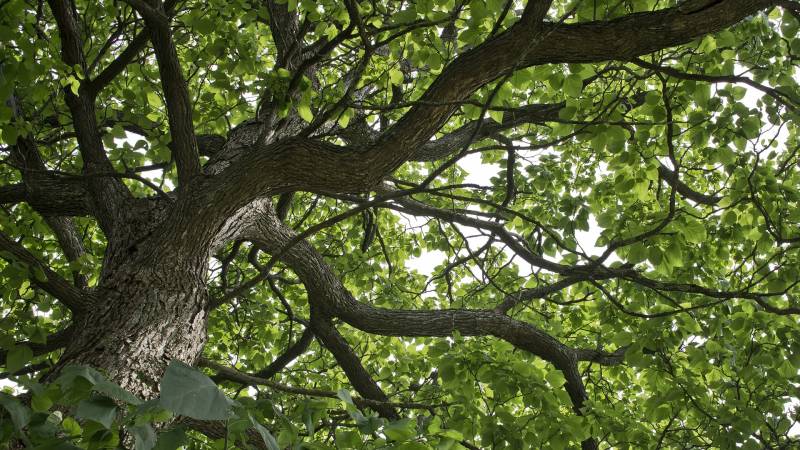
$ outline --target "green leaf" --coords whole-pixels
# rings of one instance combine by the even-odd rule
[[[26,427],[30,420],[32,412],[15,398],[0,391],[0,405],[2,405],[9,414],[14,425],[17,430],[21,430]]]
[[[49,397],[46,392],[43,392],[39,394],[34,394],[31,400],[31,406],[34,412],[43,412],[48,411],[51,406],[52,406],[53,402]]]
[[[342,449],[355,449],[361,447],[362,441],[360,437],[357,432],[353,431],[346,430],[338,428],[335,434],[335,441],[337,448]]]
[[[350,405],[354,405],[354,403],[351,395],[348,390],[344,389],[339,389],[337,392],[337,397],[346,403]]]
[[[157,436],[152,426],[147,424],[133,426],[128,428],[128,431],[133,435],[135,443],[135,450],[151,450],[156,446],[157,440]]]
[[[93,395],[88,399],[81,401],[78,405],[75,413],[77,417],[94,421],[103,425],[105,428],[110,429],[117,414],[117,407],[113,400],[105,396],[97,395]]]
[[[7,125],[2,128],[2,133],[3,141],[9,145],[15,145],[17,141],[18,135],[17,129],[12,125]]]
[[[742,121],[742,128],[745,135],[748,139],[754,139],[760,135],[761,127],[761,121],[759,117],[755,116],[752,116],[747,118]]]
[[[390,80],[393,85],[400,85],[403,83],[404,77],[403,73],[399,69],[393,68],[389,70],[389,74]]]
[[[66,386],[73,384],[77,376],[84,379],[92,385],[92,390],[106,395],[114,399],[122,401],[133,405],[137,405],[143,403],[140,399],[118,385],[108,380],[96,370],[90,367],[73,365],[65,367],[56,381],[59,384]]]
[[[281,450],[279,445],[277,441],[267,428],[262,425],[251,416],[250,417],[250,421],[252,425],[256,431],[261,437],[263,441],[269,450]]]
[[[464,437],[462,433],[456,430],[452,429],[444,429],[439,432],[439,434],[445,437],[458,441],[463,440]]]
[[[168,366],[160,385],[160,405],[178,415],[182,415],[200,420],[225,420],[231,415],[231,403],[208,376],[178,361],[172,360]]]
[[[556,369],[550,369],[545,376],[545,378],[551,386],[555,387],[559,387],[565,384],[566,380],[563,374],[560,370]]]
[[[347,127],[352,116],[352,111],[351,109],[347,109],[341,113],[338,119],[338,123],[339,127],[343,128],[347,128]]]
[[[566,95],[570,97],[579,97],[583,89],[583,80],[580,75],[576,74],[571,74],[564,79],[563,90]]]
[[[656,105],[660,103],[662,98],[662,96],[661,92],[657,91],[648,91],[645,96],[645,103],[648,105]]]
[[[430,447],[420,442],[412,441],[404,442],[396,445],[391,448],[394,450],[429,450]]]
[[[299,116],[305,121],[309,123],[313,121],[313,112],[312,114],[309,104],[297,104],[297,111]]]
[[[500,124],[502,124],[503,120],[504,112],[500,110],[489,110],[488,113],[491,119]]]
[[[25,366],[33,357],[33,351],[26,345],[14,345],[8,352],[6,358],[6,370],[11,373],[16,372],[25,367]]]
[[[70,417],[65,417],[61,424],[62,427],[68,436],[78,436],[82,433],[82,429],[80,425],[74,418]]]
[[[156,92],[152,91],[148,91],[146,94],[147,101],[150,106],[157,107],[155,108],[161,107],[162,103],[160,98]]]
[[[35,280],[43,283],[48,281],[48,280],[47,276],[42,268],[38,265],[32,265],[31,268],[32,273]]]
[[[559,110],[559,111],[558,115],[560,119],[565,120],[570,120],[574,117],[576,112],[577,112],[577,108],[574,106],[567,106]]]
[[[384,434],[390,439],[396,441],[404,441],[410,439],[416,435],[416,420],[410,419],[402,419],[386,425],[383,430]]]
[[[185,443],[185,430],[182,428],[176,428],[162,433],[161,432],[158,436],[155,450],[176,450]]]

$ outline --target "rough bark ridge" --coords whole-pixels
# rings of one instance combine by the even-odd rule
[[[568,267],[548,262],[519,245],[519,240],[491,221],[479,222],[415,203],[380,185],[382,181],[406,161],[445,159],[479,136],[480,124],[469,125],[436,141],[429,141],[465,99],[481,87],[522,67],[551,63],[626,60],[721,30],[773,5],[770,0],[733,0],[694,7],[691,1],[682,6],[600,22],[563,24],[546,15],[551,2],[530,0],[516,24],[456,58],[409,111],[385,131],[360,141],[363,146],[339,146],[304,132],[295,113],[282,121],[272,109],[276,104],[266,92],[259,106],[259,115],[224,137],[196,137],[192,124],[192,106],[171,31],[170,6],[156,1],[129,1],[144,21],[149,33],[138,37],[109,70],[82,84],[76,96],[68,87],[64,90],[84,165],[82,178],[47,171],[32,144],[22,139],[16,149],[22,167],[23,183],[0,187],[0,198],[5,205],[24,201],[46,217],[71,260],[82,252],[68,216],[94,216],[109,239],[99,286],[87,290],[85,281],[76,277],[72,285],[51,272],[37,285],[71,307],[73,315],[73,332],[58,365],[87,364],[105,371],[113,381],[147,399],[156,395],[158,382],[168,361],[174,358],[193,365],[200,356],[206,339],[206,322],[211,303],[206,284],[209,255],[230,240],[250,240],[291,267],[304,284],[313,308],[310,328],[319,341],[333,353],[362,397],[382,403],[388,399],[335,328],[336,319],[366,332],[390,336],[448,336],[457,330],[464,336],[494,336],[548,361],[564,372],[575,412],[580,415],[586,392],[577,366],[580,360],[619,362],[619,356],[569,347],[531,325],[514,320],[505,313],[522,299],[545,295],[547,291],[523,292],[493,310],[455,310],[415,311],[379,309],[355,300],[315,249],[283,224],[272,208],[269,196],[301,190],[329,194],[375,192],[398,199],[392,207],[409,212],[417,211],[494,230],[502,241],[545,269],[566,276],[559,289],[581,280],[636,279],[637,273],[595,265]],[[109,161],[99,135],[95,106],[96,96],[144,46],[147,35],[155,52],[169,116],[169,125],[179,186],[172,194],[134,199]],[[350,8],[352,26],[328,42],[309,48],[301,41],[299,19],[278,2],[268,1],[270,24],[283,68],[313,77],[315,61],[344,39],[355,38],[359,10]],[[76,8],[69,0],[47,0],[59,30],[65,64],[87,68]],[[561,105],[532,105],[500,124],[485,123],[481,136],[522,123],[534,123],[557,115]],[[717,198],[694,192],[666,167],[665,178],[685,195],[712,203]],[[0,247],[35,265],[35,259],[16,241],[2,237]],[[384,417],[397,418],[397,412],[390,406],[376,406]],[[201,169],[199,154],[212,157]],[[596,448],[594,439],[583,442],[583,448]]]
[[[151,398],[157,394],[157,385],[168,362],[173,358],[193,365],[205,344],[208,296],[201,275],[195,268],[183,265],[181,261],[173,260],[168,264],[138,263],[131,266],[114,268],[94,295],[98,300],[89,311],[77,314],[73,320],[78,330],[67,345],[58,365],[85,364],[101,368],[117,383],[144,398]]]

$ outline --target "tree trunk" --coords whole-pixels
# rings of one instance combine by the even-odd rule
[[[169,361],[175,359],[193,365],[200,354],[206,338],[208,296],[204,284],[206,265],[191,264],[186,260],[150,257],[143,259],[131,258],[113,270],[104,270],[105,276],[97,291],[98,303],[96,307],[76,318],[76,332],[53,372],[57,374],[65,365],[76,364],[89,365],[101,371],[111,380],[143,399],[149,399],[158,395],[158,384]]]

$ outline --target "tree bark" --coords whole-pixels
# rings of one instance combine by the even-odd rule
[[[198,267],[186,260],[170,259],[156,261],[151,258],[138,259],[133,257],[125,265],[108,270],[97,291],[97,302],[92,309],[75,316],[75,332],[53,374],[70,364],[84,364],[100,369],[107,377],[143,399],[149,399],[158,395],[158,384],[169,361],[176,359],[192,366],[199,357],[206,340],[206,332],[208,297],[204,284],[205,265]]]

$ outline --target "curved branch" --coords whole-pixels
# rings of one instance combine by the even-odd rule
[[[549,63],[593,62],[617,59],[628,60],[636,56],[687,42],[699,36],[725,28],[773,4],[767,0],[730,0],[699,9],[683,6],[645,13],[632,14],[615,20],[569,24],[543,24],[522,20],[504,32],[461,55],[448,65],[413,107],[372,145],[366,148],[343,147],[311,139],[291,138],[268,144],[257,143],[246,148],[217,175],[198,182],[184,205],[179,205],[171,222],[176,228],[167,233],[169,240],[187,234],[189,229],[200,231],[194,241],[209,242],[227,216],[258,197],[296,190],[319,192],[362,192],[374,188],[382,178],[411,158],[448,119],[461,101],[483,86],[515,68]],[[526,49],[523,60],[519,60],[521,49]]]
[[[480,336],[491,335],[505,340],[517,347],[545,359],[563,372],[567,382],[566,388],[572,400],[575,411],[580,414],[586,394],[578,369],[575,351],[532,325],[518,321],[493,310],[441,310],[427,311],[382,309],[358,302],[348,291],[315,249],[305,241],[301,241],[287,250],[282,247],[293,239],[295,233],[277,219],[270,205],[264,205],[264,213],[249,239],[262,244],[270,251],[285,251],[283,259],[299,276],[308,290],[311,305],[325,315],[338,318],[358,329],[370,333],[392,336],[451,336],[455,330],[466,336]]]
[[[65,280],[61,276],[41,262],[20,244],[12,240],[0,231],[0,250],[6,252],[0,256],[9,261],[17,261],[22,263],[32,271],[30,279],[34,284],[60,301],[74,312],[86,310],[93,304],[93,299],[89,293],[75,287]]]
[[[666,67],[656,64],[647,62],[639,58],[635,58],[631,61],[640,67],[652,70],[678,79],[700,81],[711,83],[743,83],[770,96],[779,103],[796,112],[799,110],[795,100],[788,95],[774,88],[766,86],[762,84],[743,76],[731,75],[711,75],[687,73],[671,67]]]

